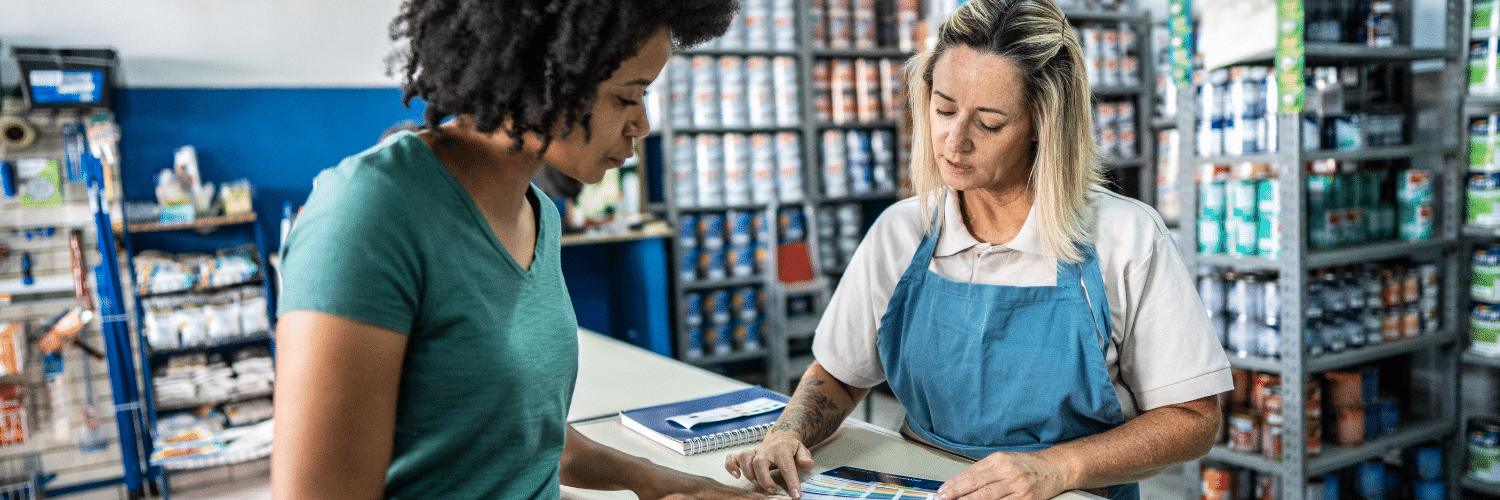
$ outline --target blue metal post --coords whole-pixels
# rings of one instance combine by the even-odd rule
[[[148,462],[148,456],[142,452],[137,427],[142,425],[140,395],[134,379],[137,375],[130,346],[128,319],[120,288],[120,277],[112,224],[109,216],[101,163],[91,155],[84,155],[88,174],[88,193],[97,233],[100,263],[96,268],[96,279],[100,294],[101,331],[106,351],[126,488],[136,496],[142,492],[143,468]]]

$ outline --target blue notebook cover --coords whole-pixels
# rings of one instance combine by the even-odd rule
[[[694,425],[692,429],[687,429],[666,420],[667,418],[735,405],[761,398],[766,398],[785,403],[789,401],[787,397],[759,386],[756,386],[719,395],[620,412],[620,419],[623,425],[681,454],[690,455],[761,440],[769,428],[781,414],[781,409],[762,414],[718,422]]]

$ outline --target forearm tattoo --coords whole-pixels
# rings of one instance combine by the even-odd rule
[[[792,403],[772,428],[771,432],[784,431],[791,431],[799,433],[805,446],[811,446],[824,440],[833,434],[847,415],[846,411],[842,410],[836,402],[824,394],[826,381],[808,375],[802,382],[794,394]]]

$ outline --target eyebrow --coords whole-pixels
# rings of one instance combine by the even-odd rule
[[[982,107],[975,108],[978,111],[994,113],[1002,115],[1008,116],[1008,114],[998,109]],[[956,102],[956,100],[946,95],[939,91],[934,90],[932,92],[942,98],[951,102]]]
[[[650,86],[653,82],[653,80],[641,78],[643,79],[638,79],[621,84],[621,86]]]

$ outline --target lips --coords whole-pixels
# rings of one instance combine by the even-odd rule
[[[971,166],[962,164],[954,162],[945,158],[944,161],[947,165],[950,168],[958,170],[971,170],[974,168]]]

